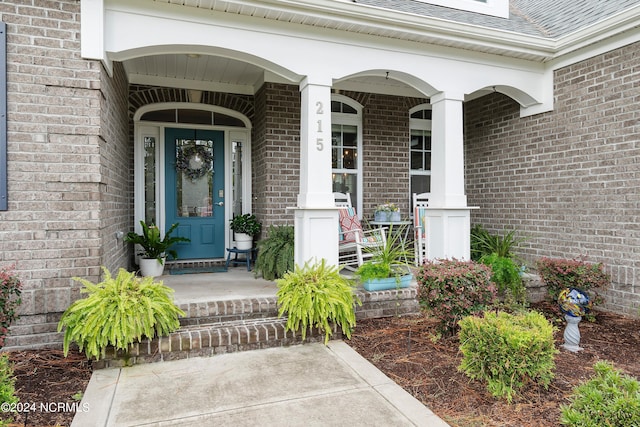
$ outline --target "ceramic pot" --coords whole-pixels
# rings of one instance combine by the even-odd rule
[[[238,249],[244,250],[251,249],[253,246],[253,236],[243,233],[235,233],[235,237],[236,247]]]
[[[377,211],[379,212],[375,212],[374,217],[375,221],[382,222],[388,222],[389,220],[389,212],[383,211]]]
[[[165,258],[162,259],[162,264],[157,258],[140,258],[139,261],[140,273],[144,276],[149,276],[154,277],[162,275],[164,270]]]

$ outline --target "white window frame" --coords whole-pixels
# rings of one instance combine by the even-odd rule
[[[412,193],[411,184],[412,177],[417,175],[422,176],[431,176],[432,173],[430,164],[430,170],[419,170],[411,168],[411,134],[413,130],[432,131],[432,120],[411,118],[412,115],[417,112],[423,110],[432,110],[431,104],[425,103],[412,108],[409,111],[409,176],[409,192]],[[411,201],[412,199],[412,194],[408,194]]]
[[[332,94],[331,101],[343,103],[353,108],[357,114],[341,113],[336,113],[332,112],[331,121],[331,125],[347,125],[356,126],[357,132],[357,143],[356,147],[357,151],[356,169],[332,169],[332,174],[345,173],[353,174],[355,170],[356,177],[357,193],[357,200],[352,199],[352,203],[355,207],[357,212],[361,217],[363,210],[363,138],[362,115],[363,106],[353,99],[343,95],[337,94]]]

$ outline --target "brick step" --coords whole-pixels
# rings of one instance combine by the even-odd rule
[[[144,340],[131,346],[128,353],[121,351],[115,352],[112,348],[107,350],[105,358],[93,363],[94,368],[117,367],[137,364],[172,360],[250,350],[299,344],[303,342],[300,332],[285,331],[286,318],[277,318],[277,297],[219,301],[180,304],[180,308],[187,314],[181,320],[181,328],[168,336]],[[370,318],[409,315],[419,313],[419,305],[416,298],[417,287],[413,285],[408,288],[374,292],[356,291],[363,305],[356,307],[356,320]],[[306,342],[324,341],[324,335],[316,330],[307,332]],[[342,339],[341,331],[335,329],[332,338]]]
[[[104,359],[92,362],[94,369],[98,369],[110,367],[119,367],[144,363],[157,362],[182,359],[193,357],[213,356],[219,354],[292,345],[304,343],[300,332],[285,331],[286,318],[267,318],[231,321],[220,323],[205,324],[186,326],[167,336],[143,340],[139,343],[132,344],[127,355],[124,351],[116,351],[112,348],[107,349]],[[318,342],[324,340],[324,334],[315,329],[307,332],[306,342]],[[341,331],[334,330],[332,338],[342,339]]]
[[[258,319],[272,317],[277,317],[277,297],[271,297],[229,300],[203,302],[199,302],[184,304],[179,304],[179,308],[185,312],[185,317],[180,319],[181,326],[187,326],[226,322],[244,320]]]

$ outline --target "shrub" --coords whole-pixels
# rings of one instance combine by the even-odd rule
[[[178,316],[184,316],[184,312],[174,305],[172,296],[173,290],[159,282],[154,282],[153,277],[136,278],[135,273],[120,269],[115,279],[104,266],[104,281],[94,284],[84,279],[73,278],[85,285],[81,292],[89,295],[85,298],[75,301],[63,314],[58,325],[58,333],[65,327],[63,347],[66,357],[71,342],[77,342],[80,351],[85,351],[87,357],[99,359],[104,353],[106,347],[110,345],[119,350],[127,351],[129,346],[135,340],[140,341],[144,335],[148,338],[169,334],[179,328]]]
[[[512,230],[505,232],[503,236],[490,234],[483,226],[478,224],[472,227],[470,236],[471,242],[471,259],[478,262],[482,257],[495,253],[500,257],[515,259],[514,249],[527,238],[523,237],[518,237],[516,230]]]
[[[21,281],[12,268],[2,268],[0,271],[0,348],[4,346],[5,339],[11,324],[18,318],[17,309],[21,302]]]
[[[270,226],[266,237],[257,242],[258,254],[255,266],[255,275],[261,274],[265,280],[274,280],[283,277],[285,273],[293,270],[294,266],[294,226]]]
[[[304,267],[296,266],[294,271],[286,273],[282,279],[277,280],[278,291],[279,317],[287,312],[286,330],[297,331],[301,329],[303,341],[306,337],[306,332],[308,328],[316,327],[325,334],[325,345],[332,334],[331,322],[341,327],[343,332],[348,339],[351,335],[351,330],[355,327],[356,321],[354,307],[354,303],[362,304],[353,291],[353,283],[339,274],[338,267],[326,265],[324,258],[319,264],[305,263]]]
[[[436,262],[430,261],[425,262],[418,272],[417,279],[419,284],[418,297],[422,306],[430,310],[431,314],[439,320],[438,330],[445,335],[453,335],[458,327],[457,323],[464,317],[484,310],[493,303],[496,295],[496,289],[490,279],[492,271],[486,266],[473,261],[441,260]]]
[[[526,291],[520,274],[521,270],[511,258],[503,257],[493,253],[492,254],[483,256],[480,261],[491,268],[492,272],[491,279],[496,285],[499,293],[509,303],[526,304]]]
[[[542,314],[533,311],[514,315],[504,312],[486,312],[483,318],[470,316],[460,321],[460,348],[463,358],[459,369],[472,379],[486,380],[488,389],[494,397],[505,398],[509,403],[526,382],[533,381],[546,387],[550,384],[555,366],[554,356],[558,351],[554,348],[553,327]]]
[[[600,263],[588,263],[583,259],[556,259],[543,257],[536,262],[536,266],[539,274],[546,286],[549,297],[554,301],[556,301],[560,291],[565,288],[578,288],[590,294],[591,300],[594,306],[602,302],[603,298],[598,293],[596,289],[604,289],[610,286],[611,281],[610,276],[603,271],[603,265]]]
[[[0,354],[0,403],[14,404],[18,402],[18,399],[15,395],[15,379],[13,375],[13,371],[8,356],[5,354]],[[5,419],[4,421],[0,419],[0,426],[9,425],[12,421],[12,419]],[[2,411],[6,413],[7,409]]]
[[[568,426],[577,427],[591,427],[604,426],[617,427],[640,426],[640,384],[636,378],[624,375],[611,364],[605,361],[599,361],[594,365],[595,377],[575,388],[570,399],[570,405],[561,405],[561,423]]]

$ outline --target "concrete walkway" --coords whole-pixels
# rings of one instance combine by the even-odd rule
[[[444,427],[448,425],[343,342],[335,340],[325,346],[320,343],[233,353],[204,358],[196,358],[134,366],[129,368],[97,370],[93,374],[80,406],[87,410],[76,414],[71,427],[109,426],[324,426],[417,426]]]

